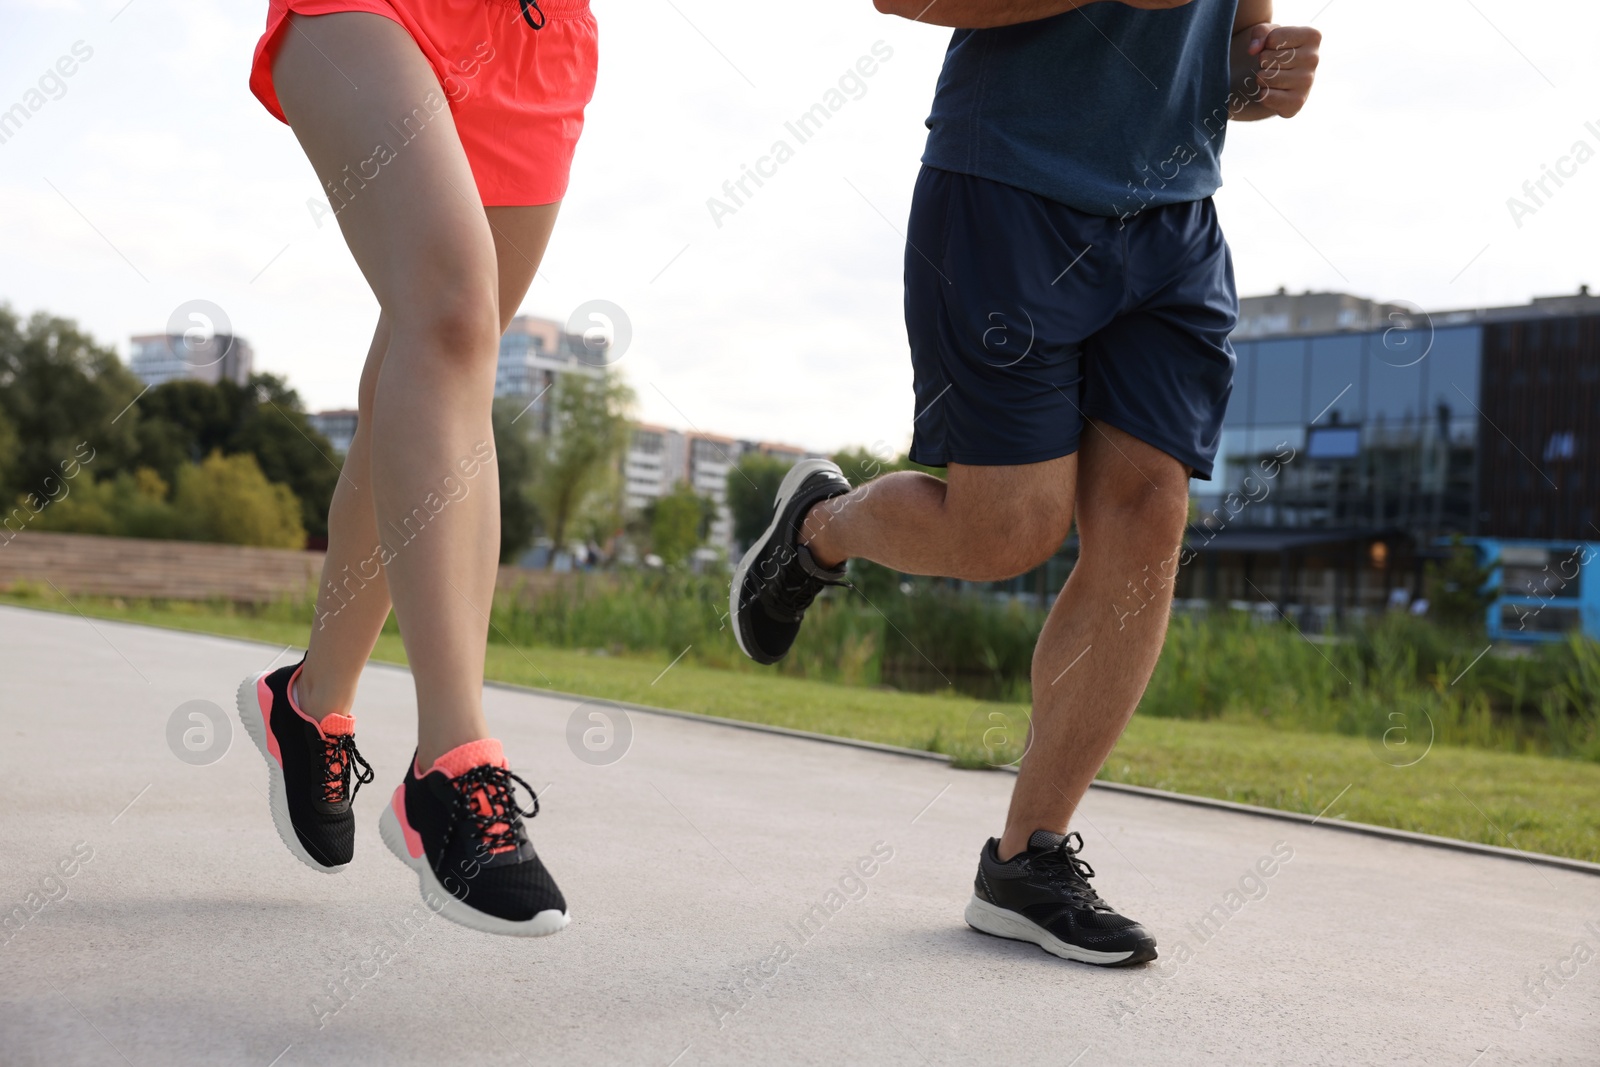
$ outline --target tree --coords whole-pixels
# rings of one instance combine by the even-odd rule
[[[199,465],[188,465],[180,470],[172,504],[187,534],[194,540],[298,549],[304,546],[305,536],[300,502],[287,486],[267,480],[253,456],[246,454],[225,455],[216,450]]]
[[[780,483],[793,464],[761,453],[746,453],[728,473],[726,502],[733,519],[733,537],[740,545],[749,545],[757,539],[772,519],[774,502]]]
[[[92,473],[101,475],[125,468],[136,450],[137,409],[128,407],[143,390],[142,383],[127,370],[110,348],[99,346],[72,321],[37,312],[23,325],[10,308],[0,304],[0,415],[11,427],[17,443],[0,488],[0,499],[9,502],[27,494],[43,494],[61,477],[63,462],[92,455]]]
[[[649,520],[652,548],[666,565],[674,565],[685,561],[703,541],[716,509],[713,502],[696,494],[687,484],[680,483],[668,494],[655,500],[650,507]]]
[[[10,473],[17,458],[20,446],[20,442],[15,429],[4,410],[0,407],[0,488],[10,484]]]
[[[874,455],[863,446],[855,446],[835,453],[830,459],[838,466],[852,485],[859,485],[894,468],[892,462]]]
[[[164,483],[175,484],[186,466],[200,463],[213,452],[251,455],[267,481],[289,487],[300,509],[299,525],[320,537],[326,534],[327,511],[340,472],[330,444],[308,424],[300,398],[279,376],[254,375],[245,386],[225,381],[216,385],[185,379],[146,389],[109,347],[99,346],[71,320],[36,312],[24,325],[10,309],[0,304],[0,502],[55,494],[68,463],[80,493],[88,480],[106,481],[147,467]],[[84,496],[82,522],[93,511]],[[89,472],[89,478],[76,478],[79,465]]]
[[[326,537],[328,508],[339,476],[339,461],[327,439],[310,426],[298,394],[279,376],[257,373],[243,387],[227,380],[215,385],[192,380],[172,381],[150,390],[138,406],[143,417],[138,432],[138,465],[150,467],[168,481],[174,481],[183,463],[198,463],[212,452],[251,454],[268,480],[288,486],[301,504],[301,522],[313,537]]]
[[[512,562],[532,542],[538,519],[537,509],[530,491],[536,459],[536,448],[530,436],[531,421],[517,424],[523,406],[516,399],[504,398],[495,402],[492,415],[495,452],[498,468],[500,516],[500,562]]]
[[[553,421],[551,433],[538,442],[532,493],[546,531],[557,551],[564,545],[570,524],[609,492],[618,489],[620,461],[626,449],[630,431],[628,412],[633,400],[632,390],[613,372],[595,378],[583,373],[561,374],[552,390]]]
[[[226,395],[238,390],[241,415],[235,431],[224,450],[253,456],[267,480],[287,486],[300,501],[303,526],[314,537],[326,537],[328,511],[340,474],[341,461],[328,440],[310,425],[298,393],[279,375],[255,374],[243,388],[225,382],[218,386]]]
[[[217,387],[197,380],[179,379],[151,388],[141,399],[137,407],[140,419],[137,431],[137,465],[153,469],[169,484],[175,481],[179,470],[186,464],[199,463],[215,449],[231,453],[230,441],[238,416],[235,406],[228,403],[230,395]]]

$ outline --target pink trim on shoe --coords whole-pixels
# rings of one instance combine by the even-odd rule
[[[392,808],[402,832],[406,847],[413,859],[423,856],[424,848],[420,834],[412,828],[406,816],[405,803],[405,785],[403,782],[396,790],[391,802]]]
[[[321,737],[353,735],[355,728],[355,716],[331,712],[320,721],[307,714],[299,707],[294,695],[294,685],[304,667],[303,661],[286,682],[285,690],[289,706],[293,712],[316,728]],[[266,672],[259,676],[256,683],[258,706],[262,715],[265,735],[269,754],[276,760],[281,768],[283,764],[281,750],[271,726],[271,710],[274,697],[266,681],[271,672]]]
[[[273,695],[267,683],[270,672],[265,672],[258,677],[256,686],[258,703],[258,707],[262,716],[267,749],[272,758],[276,760],[281,770],[283,763],[281,751],[271,726],[271,709],[273,701]]]
[[[298,704],[295,695],[295,683],[305,667],[303,660],[284,686],[290,708],[304,720],[317,727],[320,734],[348,735],[354,733],[355,721],[353,716],[340,713],[330,713],[320,721],[303,711]]]

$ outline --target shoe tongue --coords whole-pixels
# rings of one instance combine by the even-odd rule
[[[504,757],[501,742],[496,739],[488,738],[468,743],[446,752],[435,761],[430,771],[439,770],[454,778],[476,767],[488,765],[504,768],[509,766]],[[492,818],[506,814],[505,805],[510,798],[502,794],[497,803],[484,788],[475,788],[468,801],[479,815]],[[511,827],[508,821],[493,821],[485,827],[488,834],[503,834]],[[489,849],[490,855],[517,851],[517,846],[513,844]]]
[[[487,738],[464,744],[448,751],[436,759],[429,771],[442,770],[448,777],[456,777],[474,767],[486,764],[502,767],[506,766],[501,743],[497,739]]]
[[[1067,835],[1040,829],[1033,832],[1028,841],[1028,847],[1030,851],[1044,851],[1056,848],[1065,840]]]
[[[320,721],[320,727],[324,736],[332,736],[353,735],[355,727],[355,720],[353,716],[336,713],[330,713]]]

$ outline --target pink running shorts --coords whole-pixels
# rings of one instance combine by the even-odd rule
[[[572,158],[595,85],[597,64],[597,25],[586,0],[269,0],[266,30],[256,46],[250,77],[251,90],[273,116],[286,122],[272,82],[271,66],[284,35],[290,31],[289,12],[304,16],[360,11],[380,15],[399,23],[415,41],[438,78],[485,206],[539,205],[560,201],[566,192]]]

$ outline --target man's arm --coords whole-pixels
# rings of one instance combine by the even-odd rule
[[[1321,35],[1315,28],[1279,26],[1272,22],[1272,0],[1239,0],[1230,50],[1230,70],[1233,99],[1230,103],[1230,118],[1234,121],[1252,121],[1276,116],[1293,117],[1305,105],[1318,64]],[[1247,101],[1241,108],[1237,101]]]
[[[1112,0],[874,0],[874,5],[880,12],[934,25],[966,29],[981,29],[1013,25],[1046,18],[1095,3],[1108,2]],[[1191,0],[1114,0],[1131,7],[1150,10],[1161,10],[1184,6]]]

